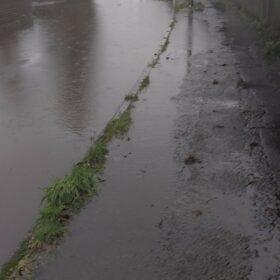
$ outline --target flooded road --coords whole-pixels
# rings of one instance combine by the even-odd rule
[[[230,48],[229,43],[232,38],[224,33],[226,16],[218,11],[210,1],[204,0],[204,12],[181,11],[176,15],[177,23],[172,32],[167,50],[161,55],[160,62],[150,73],[150,85],[137,102],[133,111],[133,124],[126,138],[112,142],[99,193],[71,222],[68,235],[54,253],[45,258],[38,267],[35,279],[44,280],[78,279],[119,280],[211,280],[279,280],[279,218],[272,212],[279,213],[279,187],[273,177],[258,130],[252,133],[252,128],[262,125],[260,104],[255,95],[255,89],[241,88],[237,86],[244,74],[241,57]],[[256,68],[250,67],[251,71],[257,74]]]
[[[37,214],[42,194],[42,188],[52,182],[55,177],[61,177],[84,155],[92,140],[110,118],[125,95],[133,85],[143,68],[157,49],[162,36],[168,25],[172,16],[171,8],[164,1],[140,0],[83,0],[77,1],[69,0],[67,1],[40,1],[32,3],[32,12],[22,28],[12,31],[1,26],[0,41],[0,155],[1,162],[0,175],[1,180],[0,193],[0,266],[9,258],[32,225]]]

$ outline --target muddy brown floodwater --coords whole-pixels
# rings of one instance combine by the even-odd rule
[[[141,0],[83,0],[77,1],[70,0],[66,1],[32,1],[32,11],[28,12],[29,17],[17,29],[0,26],[0,157],[1,161],[0,176],[1,180],[0,193],[0,266],[8,259],[31,227],[37,214],[42,194],[42,189],[57,177],[61,177],[83,156],[90,144],[91,138],[99,132],[110,118],[125,95],[133,85],[140,73],[155,51],[172,17],[171,7],[163,1]]]

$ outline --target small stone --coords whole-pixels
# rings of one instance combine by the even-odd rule
[[[223,125],[217,125],[213,127],[216,128],[221,128],[219,129],[226,127]]]
[[[256,182],[257,181],[252,180],[248,182],[247,185],[248,186],[254,185]]]
[[[159,226],[157,227],[161,229],[163,225],[163,220],[161,219],[157,226]]]
[[[252,142],[251,144],[250,142],[250,147],[253,148],[257,147],[259,144],[256,142]]]
[[[260,257],[259,254],[258,250],[254,250],[254,252],[255,258],[259,258]]]
[[[194,215],[197,217],[201,216],[203,214],[201,210],[193,210],[192,213]]]
[[[187,155],[184,161],[186,165],[187,164],[191,164],[200,163],[201,161],[192,155],[190,154],[191,155]]]
[[[243,89],[247,89],[251,87],[252,85],[248,82],[241,78],[240,78],[237,84],[237,88]]]

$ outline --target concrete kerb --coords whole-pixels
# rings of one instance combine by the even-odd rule
[[[155,59],[159,59],[162,53],[160,49],[154,54],[154,56],[153,57],[143,70],[139,76],[137,80],[130,90],[128,91],[128,95],[130,94],[134,94],[138,96],[139,96],[142,91],[140,90],[140,86],[145,77],[149,76],[153,68],[151,65],[154,60]],[[128,107],[132,105],[133,101],[131,101],[123,100],[112,117],[109,122],[115,119],[116,119],[125,112],[128,108]],[[163,38],[160,43],[160,46],[164,45],[170,37],[171,33],[173,29],[170,25],[164,34]],[[176,21],[175,13],[174,13],[172,18],[171,23],[175,21]],[[103,129],[99,135],[98,135],[97,139],[103,134],[104,130]]]

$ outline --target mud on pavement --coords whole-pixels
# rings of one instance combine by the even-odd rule
[[[243,69],[239,54],[229,46],[230,34],[225,34],[225,15],[217,11],[211,2],[204,1],[205,9],[200,13],[180,11],[166,54],[151,74],[151,85],[138,102],[133,116],[134,124],[125,141],[114,141],[110,148],[110,153],[99,197],[92,201],[70,227],[70,234],[52,259],[41,265],[37,275],[38,279],[142,279],[235,280],[248,279],[253,280],[280,279],[279,265],[278,184],[266,147],[263,143],[264,133],[254,128],[262,126],[268,108],[251,88],[242,87]]]

